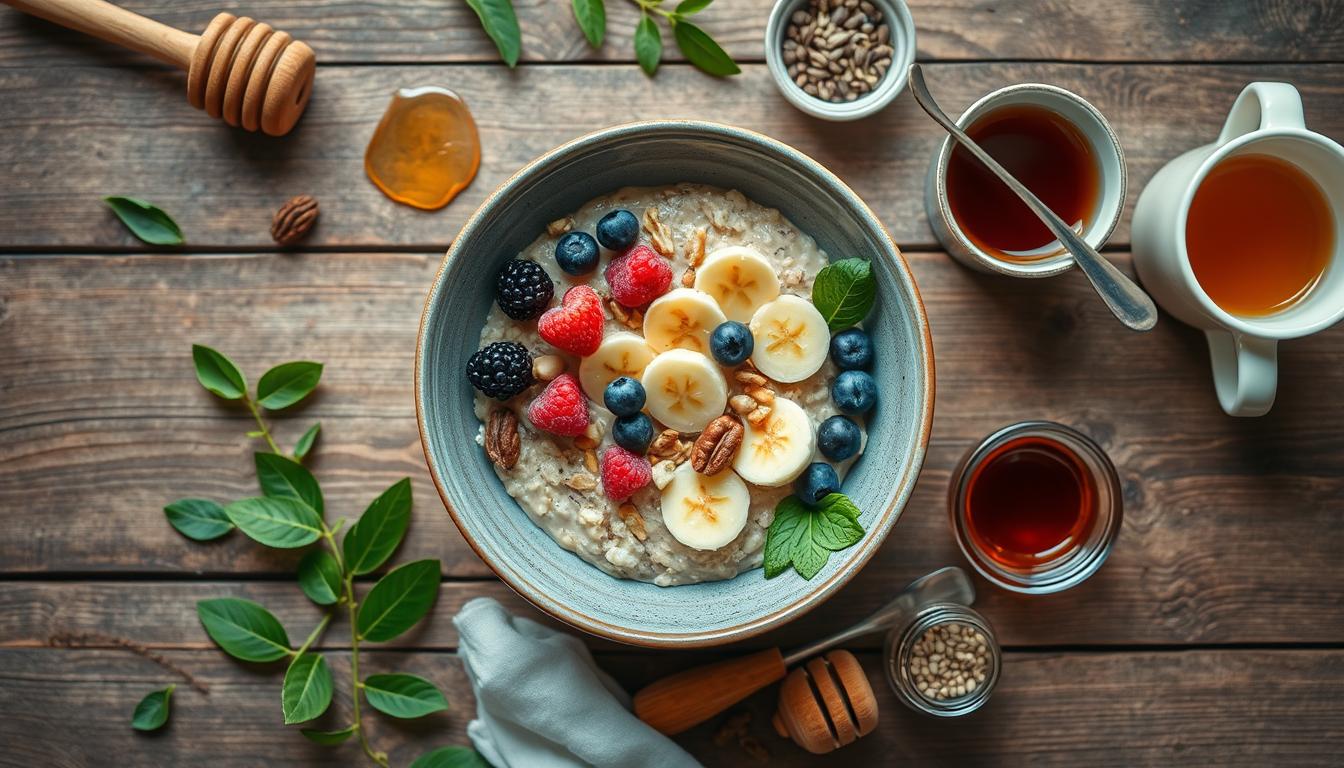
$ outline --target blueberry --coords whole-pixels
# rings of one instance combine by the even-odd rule
[[[613,438],[618,446],[638,455],[644,455],[654,435],[654,429],[652,421],[645,413],[635,413],[634,415],[622,416],[616,419],[612,428]]]
[[[818,428],[817,441],[818,447],[823,456],[833,461],[843,461],[857,454],[861,446],[862,436],[860,427],[849,417],[841,415],[834,415],[823,421]]]
[[[809,506],[815,506],[829,494],[839,492],[840,484],[838,477],[834,469],[829,464],[817,462],[809,465],[795,482],[794,487],[795,493],[803,503]]]
[[[743,363],[751,356],[754,348],[754,340],[750,330],[745,324],[734,321],[728,321],[718,325],[711,334],[710,341],[712,355],[721,365],[734,366]]]
[[[562,236],[556,244],[555,257],[558,265],[567,275],[580,276],[592,272],[598,264],[599,260],[598,244],[593,237],[585,232],[571,232]]]
[[[615,251],[624,251],[634,244],[638,236],[639,228],[639,222],[635,215],[628,210],[618,209],[607,214],[600,219],[596,227],[596,238],[603,247]]]
[[[877,397],[877,387],[872,375],[862,371],[848,370],[840,373],[833,382],[831,389],[832,398],[839,410],[846,414],[857,415],[865,413],[874,407]]]
[[[851,328],[833,336],[830,343],[830,355],[837,367],[843,370],[851,370],[866,369],[871,365],[874,353],[871,341],[866,333],[858,328]]]
[[[604,405],[615,415],[625,417],[639,413],[644,406],[646,399],[645,389],[640,382],[630,377],[623,376],[615,379],[606,386],[603,395]]]

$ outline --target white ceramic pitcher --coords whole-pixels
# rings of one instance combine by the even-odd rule
[[[1262,416],[1273,404],[1277,383],[1277,341],[1304,336],[1326,329],[1344,316],[1344,245],[1339,234],[1344,218],[1344,148],[1325,136],[1306,130],[1300,94],[1288,83],[1253,82],[1244,89],[1235,102],[1216,142],[1191,150],[1171,161],[1152,178],[1137,201],[1132,224],[1132,248],[1136,269],[1145,288],[1161,307],[1181,321],[1206,331],[1216,392],[1222,408],[1232,416]],[[1331,259],[1319,282],[1303,297],[1283,311],[1265,316],[1250,317],[1231,314],[1214,303],[1199,284],[1190,265],[1186,245],[1186,218],[1196,191],[1211,169],[1229,157],[1246,154],[1266,154],[1291,163],[1313,179],[1325,194],[1334,221],[1335,241]]]

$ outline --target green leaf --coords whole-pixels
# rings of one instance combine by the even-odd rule
[[[516,66],[521,50],[521,35],[516,15],[510,0],[465,0],[468,6],[476,13],[486,34],[492,39],[505,63],[511,68]]]
[[[362,639],[378,642],[390,640],[412,627],[430,610],[438,594],[440,579],[440,562],[436,560],[422,560],[405,564],[389,572],[375,584],[359,605],[356,628]]]
[[[225,399],[234,400],[243,398],[246,393],[246,382],[241,370],[226,356],[212,348],[193,343],[192,352],[197,379],[203,387],[214,394]]]
[[[594,48],[600,47],[605,36],[606,22],[604,0],[571,0],[574,16],[590,45]]]
[[[369,675],[364,681],[364,693],[371,706],[383,713],[398,718],[416,718],[447,709],[448,703],[440,691],[429,681],[417,676],[408,674]]]
[[[650,76],[654,75],[658,68],[662,52],[662,39],[660,29],[651,17],[644,13],[637,26],[634,38],[634,46],[638,62],[645,73]]]
[[[323,364],[310,361],[294,361],[281,364],[272,368],[263,374],[257,385],[258,404],[268,409],[276,410],[288,407],[302,400],[316,388],[323,370]]]
[[[198,616],[207,633],[220,648],[230,655],[244,661],[263,662],[274,661],[290,654],[289,640],[283,627],[277,619],[259,604],[247,600],[235,598],[221,598],[197,602]]]
[[[253,455],[260,489],[265,496],[271,498],[286,498],[301,501],[311,508],[321,517],[324,513],[324,503],[321,490],[316,480],[309,470],[290,458],[278,454],[258,452]]]
[[[830,550],[817,545],[810,539],[807,539],[798,543],[793,552],[793,564],[796,571],[805,579],[810,580],[824,567],[829,558]]]
[[[833,492],[822,499],[817,508],[829,510],[833,509],[844,514],[856,522],[861,514],[861,511],[856,504],[843,493]]]
[[[441,748],[425,754],[414,761],[408,768],[491,768],[490,764],[483,759],[476,751],[468,747],[453,746]]]
[[[175,501],[164,508],[165,515],[172,526],[184,536],[197,541],[207,541],[216,539],[226,534],[234,528],[221,505],[213,501],[202,499],[187,498]]]
[[[705,32],[689,22],[676,20],[673,24],[673,33],[678,46],[688,61],[706,73],[716,76],[725,76],[739,74],[740,69],[728,54]]]
[[[690,16],[703,10],[711,4],[714,0],[683,0],[676,8],[674,12],[680,16]]]
[[[325,548],[315,548],[307,553],[298,566],[297,576],[301,589],[310,600],[319,605],[330,605],[336,603],[340,595],[342,576],[340,566],[335,557]]]
[[[333,692],[332,676],[324,657],[318,654],[306,652],[296,657],[287,668],[282,687],[282,708],[285,724],[292,724],[311,720],[321,715],[330,705]]]
[[[316,511],[304,502],[289,498],[258,497],[240,500],[226,506],[225,511],[231,521],[249,537],[265,545],[277,548],[298,548],[316,541],[321,535],[322,522]]]
[[[138,703],[133,712],[131,724],[134,729],[142,731],[154,731],[166,724],[169,717],[171,696],[176,686],[170,684],[167,688],[148,694]]]
[[[409,478],[403,478],[388,489],[371,503],[360,519],[346,534],[343,541],[343,551],[346,567],[352,574],[361,575],[373,571],[385,562],[395,550],[403,538],[409,522],[412,504],[412,492]]]
[[[857,521],[839,503],[828,505],[825,499],[811,518],[811,536],[814,543],[830,551],[838,551],[853,545],[862,538],[864,531]],[[846,502],[849,500],[839,494],[831,494],[827,500],[838,496]]]
[[[792,564],[792,555],[796,540],[802,535],[806,534],[808,525],[806,509],[794,496],[784,498],[777,506],[772,522],[768,529],[764,553],[764,568],[766,578],[773,578],[786,570]]]
[[[832,493],[825,497],[815,510],[808,507],[795,496],[786,497],[777,504],[774,519],[768,529],[764,553],[765,578],[772,578],[780,574],[792,564],[796,571],[806,579],[811,579],[828,561],[830,552],[844,549],[860,541],[865,531],[858,522],[860,510],[848,497],[839,493]]]
[[[310,427],[300,438],[295,445],[293,455],[295,459],[302,459],[306,457],[310,451],[321,430],[321,423],[319,422]]]
[[[353,735],[356,729],[354,724],[344,729],[333,731],[324,731],[313,729],[301,729],[301,733],[312,742],[323,745],[337,745],[345,741]]]
[[[862,259],[853,258],[833,262],[819,271],[815,279],[812,294],[813,304],[823,316],[832,332],[843,330],[861,322],[873,307],[876,297],[876,282],[872,275],[870,262]]]
[[[153,204],[136,198],[121,196],[107,196],[104,201],[127,228],[139,239],[152,245],[181,245],[184,241],[182,231],[171,216]]]

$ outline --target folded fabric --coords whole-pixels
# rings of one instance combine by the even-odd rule
[[[700,764],[676,744],[632,715],[629,696],[614,680],[598,669],[590,653],[577,638],[552,630],[527,619],[511,616],[492,598],[476,598],[465,605],[453,620],[460,637],[460,654],[477,700],[477,718],[468,725],[468,734],[477,750],[496,768],[567,768],[571,767],[626,768],[653,766],[660,768],[697,768]]]

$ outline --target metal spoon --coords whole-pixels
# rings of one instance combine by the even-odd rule
[[[1149,331],[1157,323],[1157,310],[1152,300],[1143,290],[1100,255],[1028,189],[980,147],[941,110],[927,88],[919,64],[910,64],[909,82],[916,101],[927,113],[1016,194],[1057,238],[1074,259],[1113,314],[1126,326],[1135,331]]]

